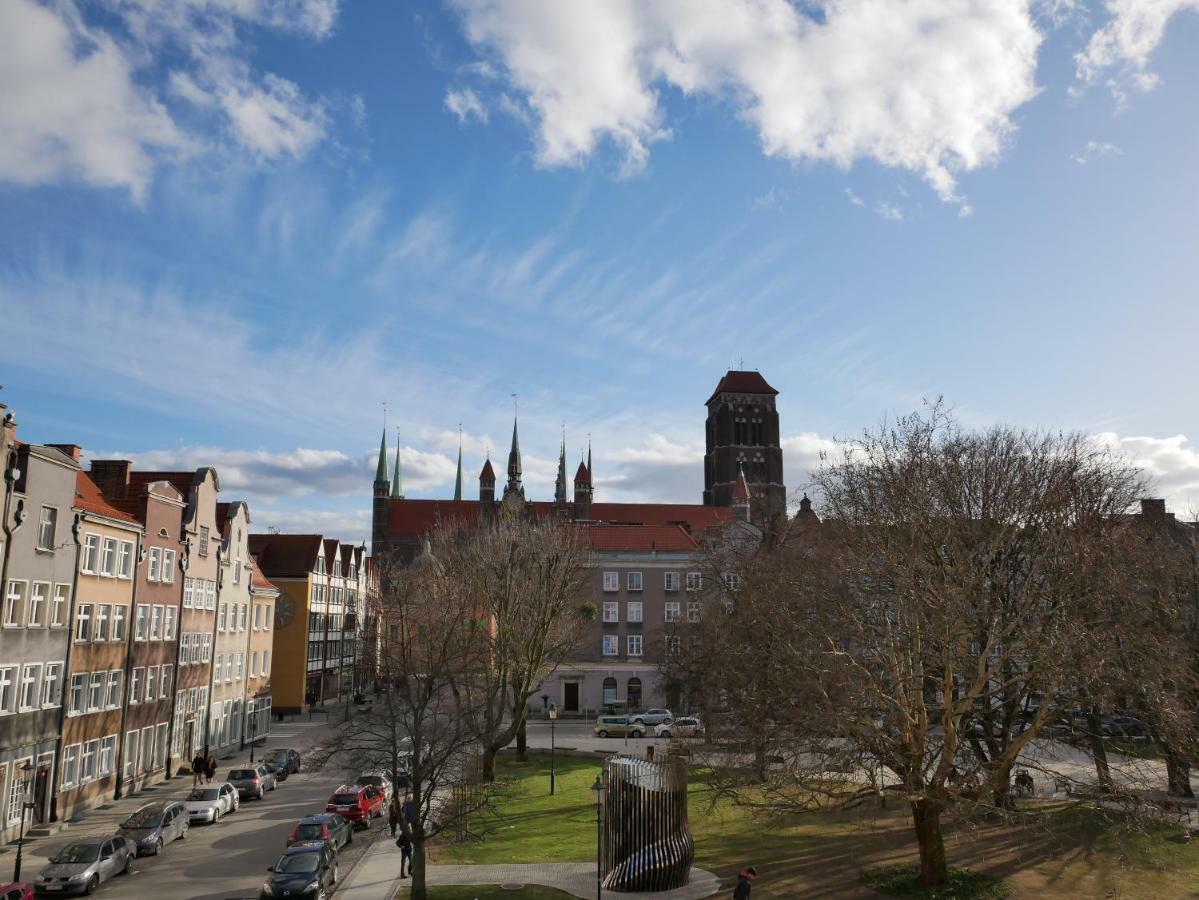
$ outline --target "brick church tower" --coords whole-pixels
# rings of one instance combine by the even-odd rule
[[[751,515],[754,522],[763,525],[786,514],[786,493],[776,400],[778,392],[768,384],[759,372],[729,370],[721,380],[707,403],[704,506],[731,506],[739,472],[743,471],[751,493]]]

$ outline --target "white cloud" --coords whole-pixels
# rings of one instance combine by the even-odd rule
[[[875,207],[875,211],[878,216],[886,221],[896,222],[900,222],[904,221],[904,214],[902,209],[895,203],[887,201],[880,201]]]
[[[785,192],[776,187],[771,187],[767,192],[755,198],[753,204],[756,209],[762,209],[776,211],[780,211],[783,207],[786,196]]]
[[[258,85],[243,77],[231,77],[219,81],[215,88],[219,94],[219,101],[227,116],[237,140],[259,158],[272,159],[285,155],[300,158],[325,135],[327,116],[323,102],[306,99],[293,82],[268,73]]]
[[[139,201],[144,195],[156,162],[186,154],[190,144],[159,100],[135,81],[135,65],[123,49],[103,31],[85,26],[71,5],[48,8],[26,0],[8,0],[0,4],[0,147],[0,179],[27,186],[74,179],[98,186],[126,188]]]
[[[756,130],[765,154],[800,161],[830,162],[845,167],[862,158],[920,173],[946,200],[956,199],[956,174],[996,161],[1014,127],[1010,114],[1037,94],[1034,75],[1040,40],[1028,0],[984,4],[971,0],[842,0],[809,7],[780,0],[664,0],[654,3],[623,0],[601,4],[555,0],[456,0],[468,39],[482,51],[493,55],[514,89],[524,95],[535,119],[538,162],[546,166],[579,165],[606,139],[619,148],[626,171],[644,167],[652,144],[669,136],[659,98],[663,87],[725,100]]]
[[[860,207],[865,207],[865,201],[850,188],[845,188],[845,193],[851,204]]]
[[[1086,145],[1082,150],[1071,155],[1071,159],[1081,165],[1085,165],[1093,159],[1111,156],[1123,155],[1122,150],[1113,144],[1091,140]]]
[[[473,118],[483,123],[488,122],[489,116],[488,111],[476,93],[468,87],[456,90],[448,90],[445,96],[445,107],[457,117],[460,123],[464,124]]]
[[[1131,436],[1106,431],[1095,436],[1097,441],[1128,458],[1150,476],[1158,496],[1165,497],[1169,508],[1182,518],[1193,519],[1199,514],[1199,447],[1180,434],[1168,437]]]
[[[1077,78],[1088,85],[1115,70],[1117,74],[1107,78],[1107,83],[1120,103],[1124,100],[1125,86],[1129,84],[1139,91],[1150,91],[1158,82],[1157,76],[1148,71],[1149,58],[1161,42],[1169,20],[1182,11],[1199,11],[1199,0],[1107,0],[1106,6],[1111,18],[1091,36],[1085,49],[1075,56]]]
[[[303,509],[290,509],[264,505],[250,508],[251,532],[264,533],[271,529],[281,533],[302,534],[321,534],[329,538],[337,538],[340,542],[358,545],[371,542],[371,512],[369,507],[346,512]]]

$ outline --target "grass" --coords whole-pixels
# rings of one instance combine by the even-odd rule
[[[974,872],[967,869],[953,868],[949,869],[949,883],[943,887],[932,889],[925,888],[919,882],[919,867],[904,865],[869,871],[863,875],[863,882],[880,893],[892,897],[928,898],[928,900],[1000,900],[1011,895],[1011,888],[1002,881],[986,874]]]
[[[950,863],[1007,883],[1018,896],[1054,898],[1081,897],[1194,897],[1199,879],[1199,841],[1185,842],[1178,828],[1151,827],[1119,815],[1104,815],[1069,803],[1028,806],[1016,819],[983,824],[945,822],[945,844]],[[753,863],[760,874],[754,886],[754,900],[798,897],[878,897],[863,879],[877,869],[913,865],[917,856],[909,815],[904,805],[890,802],[887,809],[866,806],[852,811],[799,813],[769,818],[723,799],[715,803],[701,776],[693,772],[689,808],[697,865],[716,873],[729,891],[740,868]],[[595,860],[595,812],[589,788],[600,768],[599,759],[557,757],[557,794],[549,796],[549,757],[535,753],[526,764],[501,755],[498,772],[503,783],[493,811],[470,822],[479,839],[462,844],[444,843],[433,849],[433,863],[527,863]]]

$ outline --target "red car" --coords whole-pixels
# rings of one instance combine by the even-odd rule
[[[0,900],[35,900],[35,893],[32,887],[26,883],[22,882],[20,883],[11,883],[6,885],[0,886]]]
[[[331,797],[326,807],[326,811],[338,814],[357,824],[368,828],[373,817],[384,815],[385,794],[374,785],[343,785]]]

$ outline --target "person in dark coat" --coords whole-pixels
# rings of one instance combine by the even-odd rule
[[[206,772],[206,762],[202,754],[197,752],[192,761],[193,783],[193,787],[197,787],[201,784]]]
[[[393,795],[389,804],[388,813],[388,819],[391,836],[395,837],[400,818],[401,811],[400,804],[398,797]]]
[[[407,793],[401,807],[402,819],[410,829],[413,823],[414,803],[412,793]]]
[[[207,783],[211,784],[217,770],[217,761],[214,755],[210,755],[207,760],[205,766],[205,772],[207,780]]]
[[[750,866],[740,872],[738,878],[733,895],[733,900],[750,900],[751,895],[752,883],[756,877],[756,869],[752,866]]]
[[[400,878],[406,878],[411,874],[413,845],[406,829],[402,829],[396,843],[397,847],[400,849],[401,855]]]

